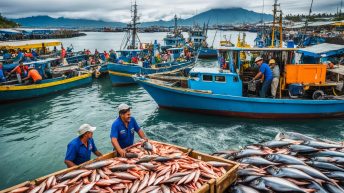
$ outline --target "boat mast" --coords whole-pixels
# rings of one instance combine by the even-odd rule
[[[281,38],[283,34],[282,33],[282,11],[280,10],[278,10],[278,8],[280,5],[281,4],[277,4],[277,0],[275,0],[275,2],[273,6],[274,10],[273,8],[273,16],[272,31],[271,38],[272,36],[271,41],[271,47],[275,47],[275,26],[276,28],[275,24],[277,24],[277,13],[280,12],[280,17],[278,22],[279,26],[280,38],[280,43],[279,47],[282,47],[282,38]]]
[[[176,36],[178,33],[177,21],[178,19],[177,20],[177,16],[175,13],[174,20],[174,35]]]
[[[308,21],[311,16],[312,12],[313,0],[311,2],[311,4],[308,17],[306,19],[305,23],[304,32],[301,44],[302,47],[304,47],[304,42],[307,31],[308,25]]]
[[[132,27],[131,25],[132,33],[132,38],[131,47],[132,49],[136,49],[136,44],[137,28],[137,19],[138,21],[137,12],[137,7],[136,0],[133,6],[132,4],[132,15],[133,13],[132,22]]]

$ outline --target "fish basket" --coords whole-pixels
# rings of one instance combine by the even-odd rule
[[[230,185],[236,181],[237,177],[237,171],[239,167],[239,163],[224,159],[219,157],[211,156],[210,155],[195,151],[192,149],[178,146],[160,142],[154,141],[155,143],[159,143],[165,145],[171,146],[177,148],[191,157],[203,161],[217,161],[229,164],[228,167],[225,168],[227,172],[219,178],[210,180],[197,190],[193,193],[223,193]],[[0,193],[8,193],[18,188],[26,186],[30,184],[34,185],[39,184],[51,176],[55,175],[55,176],[63,174],[83,167],[94,162],[116,157],[116,152],[110,152],[102,156],[84,163],[76,166],[58,171],[36,179],[31,181],[27,181],[19,184],[0,191]]]

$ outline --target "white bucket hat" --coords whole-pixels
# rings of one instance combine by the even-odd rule
[[[259,56],[255,59],[255,63],[261,60],[263,60],[263,58]]]
[[[82,135],[87,132],[91,132],[93,133],[96,129],[96,127],[92,127],[92,126],[88,124],[84,124],[80,126],[78,130],[79,135]]]
[[[118,108],[118,112],[122,111],[120,110],[124,110],[131,109],[129,108],[131,107],[126,104],[123,103],[119,105]]]

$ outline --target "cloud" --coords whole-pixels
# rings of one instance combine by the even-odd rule
[[[0,0],[0,12],[5,16],[11,18],[16,18],[41,15],[48,15],[55,18],[59,17],[91,19],[97,20],[129,22],[130,18],[130,11],[131,0],[32,0],[28,1],[20,0]],[[140,18],[142,22],[148,21],[165,20],[173,19],[174,13],[183,18],[187,18],[198,13],[214,8],[219,8],[240,7],[258,12],[271,13],[272,7],[274,0],[172,0],[137,0]],[[295,13],[299,13],[308,14],[311,0],[279,0],[284,14]],[[336,12],[337,8],[340,4],[340,0],[314,0],[313,13]]]

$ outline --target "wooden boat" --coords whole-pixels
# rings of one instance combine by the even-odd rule
[[[92,74],[87,72],[83,73],[79,72],[81,73],[77,75],[69,78],[64,76],[56,78],[42,80],[40,84],[22,85],[0,85],[0,101],[1,103],[5,102],[12,101],[27,99],[38,97],[69,89],[91,83],[92,81]]]

